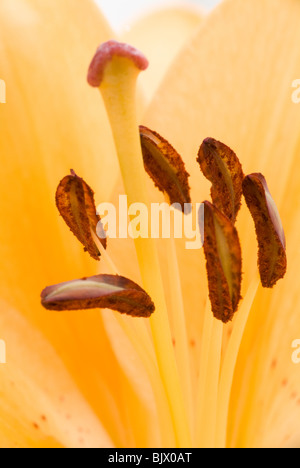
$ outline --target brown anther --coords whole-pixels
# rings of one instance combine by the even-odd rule
[[[275,203],[269,191],[265,177],[259,173],[254,173],[245,177],[243,184],[243,191],[246,202],[255,224],[256,233],[258,244],[258,264],[262,286],[268,288],[272,288],[278,280],[284,277],[287,268],[286,245],[285,235],[279,213]]]
[[[130,59],[136,67],[140,70],[145,70],[148,66],[148,61],[144,55],[140,51],[133,47],[125,43],[122,43],[115,40],[109,40],[99,46],[95,54],[89,67],[87,79],[88,83],[93,87],[99,87],[102,83],[104,71],[107,64],[115,57],[121,57]]]
[[[219,210],[209,202],[205,200],[204,205],[204,241],[203,245],[206,261],[206,266],[208,278],[209,296],[214,316],[218,319],[225,323],[231,320],[238,307],[240,299],[242,270],[241,249],[237,231],[232,222]]]
[[[59,311],[68,310],[80,310],[100,308],[103,309],[107,308],[136,317],[148,317],[154,312],[155,307],[149,295],[140,287],[132,281],[122,276],[101,274],[87,278],[66,282],[45,288],[41,295],[41,300],[42,304],[46,309]]]
[[[60,183],[56,192],[56,204],[59,211],[64,220],[70,229],[77,238],[84,246],[85,250],[88,251],[92,258],[99,261],[100,252],[93,239],[92,233],[96,234],[98,226],[98,233],[101,222],[99,215],[97,214],[94,199],[94,193],[82,178],[78,177],[72,169],[71,175],[66,176]],[[99,240],[106,249],[106,237]]]
[[[212,138],[206,138],[201,145],[198,154],[197,160],[205,177],[212,183],[211,192],[212,200],[213,204],[229,218],[234,223],[241,205],[242,189],[242,182],[244,177],[242,167],[236,154],[226,145]]]
[[[145,169],[159,190],[168,195],[171,204],[180,204],[182,212],[186,203],[185,212],[188,215],[191,202],[190,189],[188,181],[189,175],[185,169],[184,163],[181,157],[168,141],[163,138],[156,132],[144,126],[139,127],[140,133],[141,145]]]

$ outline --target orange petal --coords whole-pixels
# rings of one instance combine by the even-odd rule
[[[193,6],[180,5],[176,5],[153,10],[135,20],[122,35],[124,41],[134,45],[145,53],[150,63],[148,71],[140,77],[140,81],[145,94],[146,101],[150,101],[168,68],[180,50],[201,23],[204,16],[200,9]]]
[[[220,4],[206,19],[195,34],[181,51],[168,70],[143,120],[146,125],[154,129],[171,141],[188,165],[187,169],[191,176],[191,184],[200,200],[206,198],[207,186],[200,188],[194,162],[201,141],[209,135],[229,145],[239,157],[245,172],[259,171],[264,173],[271,185],[276,183],[279,197],[282,195],[297,146],[299,130],[299,108],[292,101],[292,81],[300,75],[300,52],[294,43],[300,36],[298,25],[299,5],[293,0],[288,0],[284,4],[280,1],[264,0],[246,0],[242,2],[230,0]],[[279,60],[282,64],[281,72],[273,74]],[[282,154],[287,155],[284,166],[278,163],[282,161]],[[227,27],[230,23],[230,35]],[[272,34],[272,41],[268,40]]]
[[[182,51],[166,75],[143,120],[146,125],[155,129],[173,143],[186,162],[188,171],[191,175],[192,199],[196,201],[208,198],[209,184],[199,184],[199,175],[194,162],[200,142],[209,135],[228,144],[239,156],[245,173],[256,171],[264,173],[271,191],[275,193],[286,234],[288,249],[293,254],[299,251],[297,242],[291,243],[290,239],[299,228],[299,221],[295,222],[299,197],[299,138],[300,130],[299,107],[292,102],[292,82],[300,76],[300,51],[296,44],[300,42],[300,31],[299,26],[300,6],[295,0],[265,0],[229,0],[223,3],[208,17],[192,40]],[[294,389],[299,387],[299,373],[290,362],[289,341],[299,327],[296,262],[296,258],[292,269],[272,294],[275,298],[270,302],[269,291],[260,292],[254,303],[246,329],[245,344],[238,360],[233,389],[228,442],[233,445],[270,444],[270,429],[275,426],[273,415],[276,420],[276,434],[275,442],[283,444],[283,439],[290,440],[292,433],[298,434],[296,429],[299,416],[296,400],[290,401],[287,393],[280,385],[286,366]],[[248,287],[257,267],[256,262],[257,243],[247,209],[242,207],[238,221],[238,228],[243,251],[244,277],[244,291]],[[271,374],[270,350],[280,358],[280,364],[275,373]],[[193,311],[197,304],[193,298],[186,310]],[[187,277],[192,265],[187,264],[183,276]],[[265,386],[260,385],[263,375]],[[279,430],[285,420],[284,430]],[[258,434],[257,427],[264,426]]]
[[[105,112],[87,85],[85,79],[91,53],[100,39],[105,39],[112,34],[94,4],[88,0],[75,7],[72,0],[61,1],[53,0],[37,1],[5,0],[0,5],[1,74],[7,85],[7,103],[0,106],[1,124],[0,146],[2,175],[0,217],[5,220],[1,227],[1,241],[0,252],[2,261],[0,295],[21,306],[27,305],[31,315],[39,322],[41,318],[35,308],[36,300],[43,285],[62,280],[73,274],[79,276],[95,272],[93,263],[83,255],[76,240],[71,239],[68,231],[60,220],[55,207],[55,193],[58,182],[71,167],[76,167],[79,173],[89,181],[97,193],[96,203],[108,197],[118,173],[113,144],[110,134]],[[16,291],[16,284],[22,285],[20,290]],[[20,248],[20,233],[23,241]],[[113,177],[107,177],[108,171]]]
[[[85,80],[90,58],[98,43],[113,36],[93,2],[87,0],[75,6],[73,0],[27,0],[3,0],[0,4],[1,76],[7,84],[7,103],[0,105],[1,129],[0,145],[2,180],[1,185],[0,216],[2,220],[0,231],[0,253],[1,257],[0,296],[24,315],[40,329],[58,351],[72,377],[100,420],[104,421],[107,431],[119,445],[129,438],[123,431],[127,420],[120,397],[119,387],[123,387],[126,398],[134,392],[118,363],[106,335],[99,312],[88,314],[84,320],[75,312],[54,317],[52,313],[45,311],[40,304],[39,295],[45,284],[52,284],[69,278],[96,274],[95,262],[84,254],[77,240],[71,236],[57,212],[55,205],[55,193],[58,182],[71,167],[76,167],[79,173],[89,181],[97,193],[95,198],[96,204],[108,198],[118,173],[114,147],[104,110]],[[99,366],[99,355],[105,355],[106,359]],[[23,340],[31,342],[24,334]]]
[[[68,448],[113,447],[112,441],[93,413],[91,409],[78,390],[76,384],[69,374],[57,353],[47,342],[41,333],[34,328],[18,313],[1,300],[1,314],[0,319],[1,339],[5,340],[6,352],[6,363],[0,365],[1,396],[0,407],[0,416],[2,423],[0,429],[0,448],[52,448],[63,447]]]

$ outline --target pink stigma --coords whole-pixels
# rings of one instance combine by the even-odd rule
[[[140,51],[133,47],[125,43],[121,43],[115,40],[109,40],[99,46],[93,58],[88,71],[87,82],[93,87],[99,87],[102,81],[105,67],[108,62],[111,61],[114,56],[125,57],[131,60],[139,70],[145,70],[149,64],[147,59]]]

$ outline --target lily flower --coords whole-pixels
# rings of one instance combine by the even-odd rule
[[[179,51],[144,100],[137,77],[147,73],[147,57],[132,45],[119,42],[92,2],[86,0],[74,8],[73,0],[3,0],[0,6],[1,74],[7,88],[7,104],[0,104],[2,179],[0,246],[2,262],[0,288],[0,337],[6,345],[6,364],[0,364],[0,447],[291,447],[299,445],[300,427],[299,371],[292,358],[293,344],[300,336],[298,272],[299,190],[298,162],[300,111],[292,100],[292,82],[300,76],[299,28],[300,6],[296,0],[226,0],[204,19],[195,13],[195,23],[200,22],[190,38],[186,31]],[[129,204],[169,201],[179,192],[185,201],[205,202],[204,249],[187,250],[182,239],[107,239],[107,245],[97,240],[95,205],[104,201],[116,203],[120,194],[127,194]],[[242,202],[238,201],[235,183],[237,171]],[[84,80],[89,68],[88,83],[102,91],[100,96]],[[218,289],[216,299],[212,273],[216,274]],[[287,253],[288,270],[282,267]],[[143,153],[143,137],[148,146]]]

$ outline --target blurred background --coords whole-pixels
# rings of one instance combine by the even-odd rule
[[[115,30],[126,28],[126,24],[137,16],[152,8],[168,6],[172,3],[197,5],[206,10],[213,8],[213,7],[222,0],[182,0],[179,2],[173,2],[166,0],[95,0],[108,20]]]

